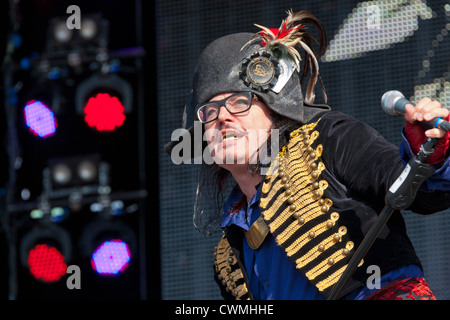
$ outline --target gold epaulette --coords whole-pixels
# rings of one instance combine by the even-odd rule
[[[249,295],[242,271],[239,266],[238,261],[228,241],[224,234],[217,247],[214,248],[215,266],[215,270],[219,279],[227,292],[231,293],[237,300],[250,300]]]
[[[339,224],[339,213],[333,210],[333,202],[329,199],[323,197],[324,193],[328,186],[328,182],[320,178],[321,174],[325,169],[325,165],[319,160],[323,150],[322,144],[314,144],[320,133],[314,130],[320,120],[315,123],[305,125],[291,133],[291,138],[288,144],[284,146],[269,169],[262,186],[260,203],[261,213],[276,241],[283,249],[296,266],[321,293],[328,292],[341,276],[347,265],[355,244],[349,240],[346,227]]]

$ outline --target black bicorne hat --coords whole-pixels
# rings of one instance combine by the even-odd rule
[[[220,93],[250,91],[256,94],[273,112],[301,123],[306,123],[319,114],[330,110],[330,106],[314,104],[314,89],[318,80],[322,83],[318,70],[317,55],[322,51],[326,51],[326,45],[327,39],[325,29],[318,19],[308,12],[304,11],[293,13],[289,11],[288,16],[282,23],[279,29],[270,29],[257,25],[262,31],[256,34],[248,33],[239,33],[227,35],[215,40],[206,47],[199,57],[193,79],[193,87],[190,99],[186,105],[183,117],[183,128],[190,130],[184,134],[192,134],[198,106]],[[313,23],[319,31],[320,41],[316,41],[305,29],[303,23]],[[301,84],[309,72],[311,73],[305,97],[302,95]],[[301,57],[297,48],[304,50],[305,63],[300,80],[300,73]],[[166,145],[166,151],[170,154],[174,146],[179,142],[172,141]],[[312,42],[319,43],[318,53],[313,49]],[[324,90],[324,96],[326,102],[326,95]]]

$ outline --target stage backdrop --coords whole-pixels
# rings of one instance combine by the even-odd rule
[[[296,11],[307,10],[316,15],[325,25],[329,35],[329,49],[321,64],[321,72],[328,94],[328,102],[333,109],[347,113],[375,127],[387,140],[398,145],[401,139],[402,118],[387,115],[380,107],[380,99],[384,92],[394,89],[402,91],[407,98],[416,101],[423,96],[439,99],[444,106],[450,107],[450,35],[450,3],[445,0],[347,1],[320,1],[314,0],[292,1],[246,0],[232,1],[199,0],[181,1],[165,0],[157,1],[156,14],[158,101],[160,188],[162,295],[163,299],[216,299],[221,297],[213,279],[213,248],[221,235],[219,231],[207,238],[193,228],[192,217],[195,194],[197,165],[175,165],[163,150],[163,146],[170,138],[173,131],[181,126],[183,108],[191,90],[192,76],[198,55],[207,44],[218,37],[235,32],[259,32],[254,23],[269,27],[278,27],[289,9]],[[409,234],[423,263],[426,278],[438,299],[450,299],[450,215],[449,210],[429,216],[422,216],[409,212],[404,212]]]

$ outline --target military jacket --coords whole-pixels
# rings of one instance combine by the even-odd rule
[[[284,144],[262,180],[260,203],[261,216],[247,232],[236,226],[225,228],[223,237],[214,251],[215,278],[225,298],[250,299],[252,295],[248,288],[242,253],[242,243],[245,236],[250,245],[258,245],[269,232],[296,267],[319,291],[326,298],[342,274],[355,251],[385,205],[384,199],[389,188],[404,169],[399,149],[385,140],[377,131],[367,125],[339,112],[329,112],[289,133],[288,141]],[[420,262],[407,235],[404,221],[400,212],[396,210],[351,278],[341,292],[340,298],[365,285],[368,275],[362,266],[377,265],[383,274],[405,265],[415,264],[420,266]],[[428,214],[447,209],[450,205],[450,190],[428,190],[422,189],[418,193],[414,202],[408,209],[421,214]]]

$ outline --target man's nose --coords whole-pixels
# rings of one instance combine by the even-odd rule
[[[219,108],[218,120],[221,122],[225,122],[232,121],[234,118],[232,114],[226,109],[225,105],[221,105]]]

